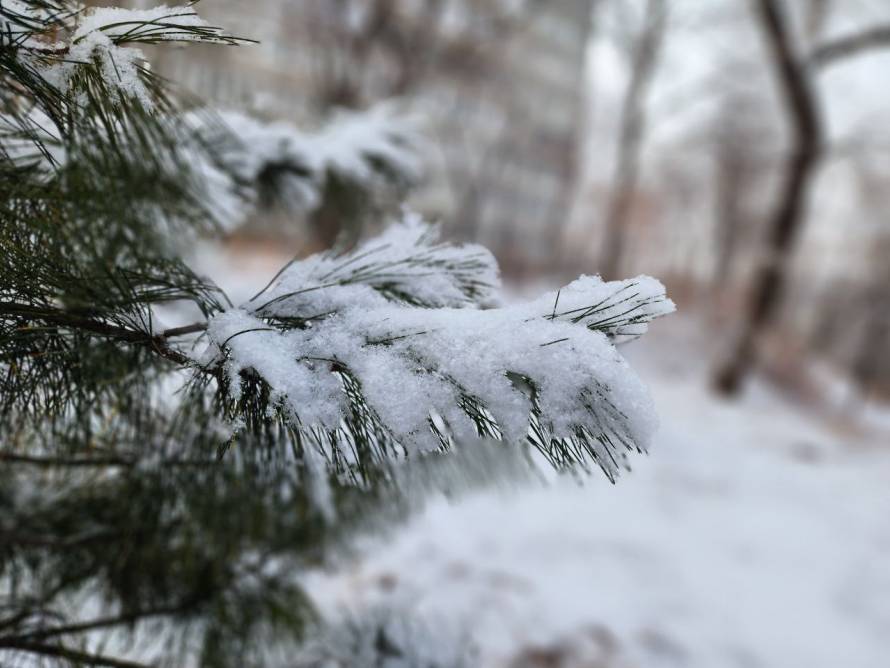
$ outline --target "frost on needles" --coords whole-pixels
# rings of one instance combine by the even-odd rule
[[[529,444],[557,469],[597,466],[613,480],[631,450],[646,450],[657,422],[647,390],[618,351],[615,344],[644,334],[649,321],[674,310],[660,282],[647,276],[607,284],[597,277],[583,276],[560,290],[525,303],[497,307],[498,273],[495,260],[484,247],[441,244],[436,229],[408,213],[402,221],[349,253],[326,253],[287,266],[266,289],[249,302],[211,318],[207,331],[210,343],[199,360],[202,370],[217,369],[223,381],[220,386],[234,420],[275,417],[290,430],[301,452],[323,458],[332,472],[358,479],[392,457],[413,457],[479,437]]]

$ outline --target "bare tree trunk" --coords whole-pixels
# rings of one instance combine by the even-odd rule
[[[731,116],[732,112],[727,104],[727,110],[721,115],[720,122],[727,128],[726,135],[718,138],[715,159],[715,187],[716,193],[715,202],[717,225],[715,241],[716,251],[716,261],[712,288],[715,302],[719,302],[731,281],[733,265],[736,256],[742,229],[745,223],[744,200],[749,194],[749,177],[751,168],[751,159],[747,152],[751,149],[742,133],[736,133]]]
[[[863,330],[859,333],[859,342],[850,366],[851,376],[865,397],[873,391],[881,389],[886,391],[890,386],[890,309],[890,229],[884,220],[883,229],[870,238],[869,271],[865,288],[862,292],[860,311],[865,314]],[[885,195],[868,199],[883,210],[890,198]],[[880,187],[881,180],[874,184]]]
[[[553,198],[553,206],[548,207],[550,211],[543,232],[543,241],[551,257],[556,258],[564,257],[566,233],[577,207],[583,186],[586,154],[584,147],[590,130],[589,125],[593,108],[592,93],[588,69],[590,64],[585,54],[584,58],[585,66],[583,74],[585,82],[584,91],[575,114],[575,136],[570,147],[564,148],[563,169],[560,175],[561,186]],[[585,49],[596,37],[600,7],[605,0],[588,0],[588,2],[578,4],[580,15],[576,17],[578,21],[586,23],[586,32]]]
[[[787,22],[777,0],[757,0],[756,4],[761,27],[772,55],[772,61],[784,95],[788,120],[792,127],[793,139],[792,149],[786,165],[783,183],[778,201],[768,222],[767,248],[753,279],[751,297],[740,332],[729,357],[717,370],[713,379],[714,388],[726,395],[737,394],[756,360],[756,346],[758,338],[773,318],[786,283],[790,255],[804,219],[807,191],[818,164],[822,139],[818,105],[806,66],[796,56]]]
[[[625,229],[636,192],[639,174],[640,150],[645,129],[645,103],[649,87],[657,65],[667,21],[667,0],[648,0],[644,27],[633,49],[631,73],[631,78],[622,104],[621,121],[614,179],[604,222],[605,236],[599,268],[600,274],[607,279],[617,278],[620,272],[626,240]]]
[[[885,295],[875,294],[867,317],[867,321],[852,367],[852,375],[855,382],[866,395],[871,391],[881,375],[883,369],[887,368],[886,357],[886,343],[890,338],[890,311],[887,310],[890,305],[890,299]]]

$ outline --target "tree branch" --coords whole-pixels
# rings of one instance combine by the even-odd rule
[[[13,641],[7,644],[0,643],[0,645],[11,649],[38,655],[63,659],[79,664],[95,666],[104,666],[108,668],[150,668],[147,664],[140,663],[117,659],[106,656],[79,651],[61,646],[28,641]]]
[[[823,141],[818,99],[805,64],[795,55],[790,28],[778,0],[759,0],[756,4],[761,28],[768,45],[771,59],[785,102],[787,118],[793,137],[791,153],[785,166],[779,198],[769,218],[764,256],[753,277],[750,301],[746,307],[745,320],[727,361],[719,367],[713,380],[715,389],[725,395],[737,395],[746,376],[756,361],[756,343],[761,333],[771,322],[786,284],[789,259],[795,240],[804,220],[807,191],[818,163]]]
[[[140,460],[136,458],[130,458],[110,456],[100,457],[46,457],[22,455],[12,453],[0,452],[0,462],[12,464],[18,464],[49,468],[54,467],[70,467],[74,468],[89,467],[107,467],[130,468],[140,464]],[[158,466],[167,468],[180,467],[193,467],[200,468],[216,464],[218,460],[206,459],[173,459],[158,461]]]
[[[184,327],[171,329],[156,335],[138,330],[130,329],[68,311],[52,307],[42,307],[10,302],[0,302],[0,316],[6,316],[28,320],[36,320],[72,330],[78,330],[148,348],[153,352],[180,366],[188,366],[192,364],[191,359],[168,344],[167,339],[204,330],[207,324],[198,323]]]
[[[167,606],[127,613],[116,616],[100,618],[78,623],[45,628],[12,636],[0,637],[0,647],[13,645],[17,643],[31,642],[48,638],[74,634],[78,634],[106,628],[131,624],[151,617],[168,616],[183,612],[189,608],[186,603],[173,606]]]
[[[871,50],[890,47],[890,25],[885,25],[872,28],[857,34],[849,35],[828,41],[815,49],[810,56],[810,62],[813,67],[820,68],[825,68],[851,57],[857,56]]]
[[[161,338],[167,339],[206,331],[207,327],[207,322],[200,322],[189,325],[165,330],[160,335]]]

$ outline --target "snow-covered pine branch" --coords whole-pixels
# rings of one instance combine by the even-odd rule
[[[119,103],[135,98],[145,108],[152,108],[157,101],[159,90],[143,53],[136,45],[166,42],[206,42],[232,45],[242,41],[228,36],[219,28],[207,24],[190,5],[175,7],[162,6],[141,10],[109,7],[74,10],[60,2],[52,15],[53,35],[45,34],[47,12],[51,12],[53,3],[36,3],[13,0],[10,13],[4,12],[2,19],[10,41],[16,45],[23,65],[31,67],[58,91],[66,92],[73,88],[76,92],[75,99],[83,106],[100,91],[110,94],[111,101]],[[90,80],[85,88],[83,80]],[[87,88],[93,88],[91,97]]]
[[[247,41],[227,35],[198,16],[193,3],[176,7],[161,6],[151,9],[95,8],[68,0],[4,0],[0,7],[0,155],[10,168],[26,167],[50,178],[57,169],[84,164],[84,171],[94,170],[93,160],[111,173],[139,171],[166,177],[168,173],[185,171],[176,149],[184,142],[184,129],[177,120],[178,108],[165,82],[154,73],[140,47],[145,44],[172,43],[204,43],[234,45]]]
[[[498,285],[496,264],[485,248],[438,244],[434,229],[410,214],[404,220],[350,253],[321,255],[287,266],[268,289],[246,304],[213,317],[208,326],[210,345],[199,360],[203,370],[218,368],[225,381],[220,385],[235,420],[259,406],[274,412],[292,430],[303,448],[314,448],[337,474],[361,475],[390,459],[450,448],[451,443],[482,436],[520,443],[528,439],[551,464],[560,469],[597,465],[613,480],[628,450],[645,450],[657,423],[647,391],[615,348],[616,341],[643,334],[649,321],[674,310],[660,282],[648,277],[606,284],[597,277],[582,277],[559,291],[525,303],[485,309],[494,302]]]
[[[336,179],[370,195],[395,188],[406,188],[416,183],[423,174],[422,142],[415,120],[400,111],[393,102],[385,102],[362,111],[340,111],[317,131],[305,131],[283,121],[266,122],[237,111],[210,112],[188,115],[186,122],[196,133],[193,168],[200,175],[208,202],[215,202],[220,225],[227,230],[237,228],[255,209],[275,203],[291,213],[308,213],[321,205],[327,181]]]
[[[284,122],[267,123],[235,111],[221,112],[205,109],[180,115],[161,81],[154,75],[139,46],[164,42],[241,43],[199,17],[193,5],[147,9],[98,8],[78,9],[70,2],[28,2],[17,0],[0,5],[0,46],[6,67],[30,85],[13,87],[0,108],[0,154],[19,165],[32,165],[46,175],[70,162],[114,157],[136,164],[142,162],[166,181],[178,181],[197,205],[225,231],[238,227],[259,207],[271,203],[282,204],[290,213],[308,213],[322,205],[326,186],[335,179],[371,199],[378,193],[401,191],[418,181],[422,173],[421,142],[415,122],[388,102],[360,112],[339,112],[316,132],[304,132]],[[162,231],[184,231],[175,214],[155,216]],[[165,143],[166,159],[155,164],[156,148]]]

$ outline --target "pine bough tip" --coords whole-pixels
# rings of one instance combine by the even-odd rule
[[[646,450],[657,424],[650,396],[615,346],[644,334],[649,322],[674,310],[661,282],[646,276],[610,283],[585,275],[555,293],[498,308],[481,308],[496,299],[499,286],[498,268],[490,252],[478,246],[441,243],[436,229],[409,213],[402,220],[349,253],[327,253],[292,263],[262,295],[209,321],[209,345],[201,357],[204,368],[215,367],[225,380],[221,386],[244,411],[257,406],[268,416],[270,400],[281,420],[292,428],[301,448],[314,448],[336,475],[361,476],[391,459],[450,449],[454,442],[481,437],[529,444],[557,470],[600,469],[612,480],[626,464],[628,452]],[[247,388],[261,388],[266,400],[243,396]]]

